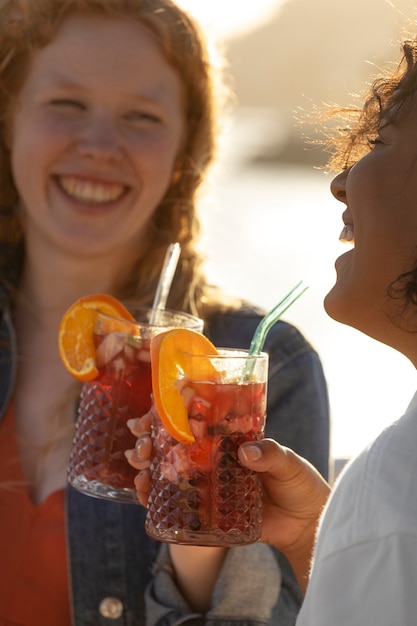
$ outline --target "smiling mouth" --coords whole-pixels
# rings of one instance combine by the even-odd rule
[[[354,228],[353,224],[345,224],[339,237],[339,241],[343,243],[348,243],[354,245],[355,241],[354,236]]]
[[[127,190],[126,186],[119,184],[113,184],[89,181],[74,177],[58,177],[57,181],[62,190],[71,198],[83,203],[94,204],[108,204],[117,201],[125,194]]]

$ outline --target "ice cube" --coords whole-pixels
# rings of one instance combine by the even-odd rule
[[[191,417],[189,419],[189,425],[192,432],[196,440],[204,439],[207,435],[207,429],[208,423],[206,419],[198,419]],[[200,417],[199,415],[195,417]]]
[[[124,335],[117,333],[110,333],[106,335],[98,346],[96,352],[96,360],[98,367],[101,367],[108,363],[113,359],[123,350],[124,346]]]
[[[184,385],[180,384],[176,384],[176,385],[182,396],[187,412],[189,412],[189,408],[192,401],[196,393],[196,391],[191,387],[185,384]]]
[[[189,412],[190,417],[195,417],[204,418],[208,416],[211,411],[212,405],[209,401],[204,398],[200,396],[194,395],[192,398],[192,402],[188,412]]]
[[[137,355],[137,360],[150,363],[150,354],[149,350],[140,350]]]

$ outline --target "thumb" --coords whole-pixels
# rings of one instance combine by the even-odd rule
[[[241,464],[250,469],[260,472],[277,471],[280,465],[287,462],[288,449],[283,447],[274,440],[270,439],[264,439],[259,441],[244,442],[238,449],[238,456]]]

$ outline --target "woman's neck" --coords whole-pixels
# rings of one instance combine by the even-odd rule
[[[110,255],[95,258],[77,257],[58,252],[53,255],[35,254],[28,247],[19,286],[19,301],[21,305],[29,306],[35,312],[39,319],[50,320],[56,316],[61,317],[64,311],[78,298],[89,293],[110,293],[117,294],[125,283],[135,259],[126,261],[123,266],[120,259]]]

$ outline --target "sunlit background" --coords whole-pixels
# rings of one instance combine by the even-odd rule
[[[285,315],[285,319],[296,324],[321,355],[329,388],[332,416],[332,457],[349,457],[359,451],[387,425],[403,413],[416,388],[415,370],[403,356],[354,330],[330,320],[324,312],[322,301],[335,279],[334,260],[346,249],[337,241],[342,225],[342,207],[329,193],[330,178],[324,173],[324,153],[307,146],[295,118],[313,104],[321,105],[323,101],[347,104],[350,100],[349,93],[361,91],[378,69],[398,58],[400,31],[415,14],[416,6],[413,0],[397,0],[394,6],[385,0],[350,0],[349,5],[328,0],[265,0],[248,3],[237,0],[180,0],[180,4],[198,18],[206,28],[223,42],[239,103],[227,136],[226,149],[211,181],[210,192],[204,204],[202,245],[207,257],[207,272],[210,279],[233,293],[269,310],[300,278],[309,283],[309,290]]]
[[[181,0],[177,3],[191,13],[203,24],[205,28],[209,28],[220,37],[235,36],[254,29],[267,20],[282,4],[289,0],[259,0],[250,3],[237,0]]]

